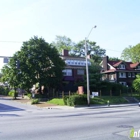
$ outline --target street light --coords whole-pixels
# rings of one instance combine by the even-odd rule
[[[87,40],[93,29],[94,28],[98,27],[96,26],[92,27],[92,28],[89,33],[87,37],[85,39],[85,50],[86,64],[86,70],[87,84],[87,101],[89,107],[90,105],[90,96],[89,83],[89,77],[88,64],[87,51]]]

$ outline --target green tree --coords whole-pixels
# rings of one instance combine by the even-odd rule
[[[16,67],[16,62],[17,58],[16,60],[16,54],[12,57],[14,58],[11,58],[9,63],[2,68],[2,76],[3,74],[2,79],[3,82],[7,82],[10,86],[10,87],[14,88],[15,92],[14,91],[14,96],[15,100],[17,95],[16,93],[16,89],[19,87],[20,75],[18,73],[18,69]]]
[[[55,38],[56,41],[52,42],[52,45],[58,50],[59,54],[61,54],[63,49],[69,50],[69,51],[73,50],[73,48],[75,44],[76,43],[72,42],[73,41],[69,38],[65,36],[56,36],[56,40]]]
[[[90,91],[97,91],[102,85],[101,84],[101,80],[102,74],[100,73],[101,67],[97,64],[93,62],[95,61],[91,60],[91,66],[89,66],[89,81]],[[76,84],[79,86],[83,86],[87,87],[87,78],[85,74],[84,81],[81,81]]]
[[[86,43],[87,41],[87,49],[88,47],[87,55],[90,55],[91,59],[96,63],[100,63],[102,61],[102,57],[104,57],[106,53],[106,50],[101,48],[99,47],[101,46],[97,46],[96,43],[96,42],[91,41],[87,40]],[[85,40],[84,40],[82,41],[81,41],[75,45],[75,47],[73,51],[75,55],[82,57],[85,56]]]
[[[138,74],[137,76],[136,74],[136,78],[133,82],[132,85],[135,90],[139,92],[140,92],[140,74]]]
[[[102,74],[100,73],[101,69],[101,67],[97,64],[93,62],[95,61],[91,61],[91,66],[89,68],[89,80],[90,90],[93,91],[98,91],[98,90],[101,86],[101,80]]]
[[[52,45],[46,42],[43,38],[39,38],[35,36],[34,37],[29,40],[30,41],[23,42],[23,44],[20,51],[16,52],[14,56],[11,59],[8,65],[3,69],[4,79],[6,81],[8,81],[11,86],[18,87],[25,89],[28,91],[34,84],[38,83],[39,85],[39,91],[41,94],[41,87],[44,86],[50,89],[50,88],[54,88],[60,83],[62,76],[62,71],[65,65],[64,61],[61,59],[56,49],[57,48],[52,47]],[[17,59],[20,63],[20,66],[18,70],[16,67],[16,63]],[[12,83],[12,79],[13,81],[15,83]]]
[[[28,79],[30,78],[30,82],[31,84],[34,83],[34,84],[39,83],[39,88],[41,93],[41,87],[44,86],[48,88],[48,89],[53,88],[54,88],[60,83],[62,76],[62,71],[65,65],[64,61],[61,59],[59,55],[57,50],[52,45],[47,43],[43,38],[39,38],[35,36],[35,37],[26,42],[24,42],[20,52],[18,58],[20,62],[20,70],[22,75],[23,73],[22,80],[27,82],[24,84],[27,85],[29,84],[27,79]],[[28,78],[26,79],[24,77]]]
[[[121,55],[121,58],[126,61],[131,61],[135,63],[136,62],[140,62],[140,54],[139,56],[140,52],[140,43],[134,46],[129,46],[129,47],[124,49]]]
[[[109,60],[112,61],[119,61],[122,60],[117,57],[109,57]]]
[[[132,46],[128,46],[130,47],[125,48],[121,54],[121,59],[123,59],[125,61],[132,61],[132,53],[131,49],[132,51]]]

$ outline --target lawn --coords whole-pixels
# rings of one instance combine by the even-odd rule
[[[55,98],[49,101],[46,102],[49,103],[57,105],[64,105],[64,102],[62,98]]]
[[[90,102],[92,106],[93,105],[106,105],[108,100],[109,100],[110,104],[120,104],[127,103],[127,102],[123,97],[117,96],[103,96],[101,97],[96,97],[92,98]],[[55,98],[49,101],[46,102],[49,103],[57,105],[65,105],[63,99],[61,98]]]

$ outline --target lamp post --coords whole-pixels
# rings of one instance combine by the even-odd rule
[[[85,39],[85,50],[86,64],[86,70],[87,84],[87,103],[89,107],[90,105],[90,96],[89,83],[89,77],[88,64],[87,51],[88,51],[87,46],[87,40],[89,36],[93,29],[94,28],[98,27],[96,26],[92,27],[92,28],[89,33],[87,37]]]

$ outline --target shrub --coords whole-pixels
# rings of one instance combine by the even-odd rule
[[[35,94],[35,98],[42,98],[42,95],[40,94]]]
[[[8,96],[11,96],[14,97],[14,95],[17,97],[18,96],[18,93],[17,92],[15,93],[15,91],[14,90],[12,90],[8,92]],[[16,95],[15,94],[16,94]]]
[[[67,105],[67,101],[69,98],[69,96],[65,96],[63,97],[64,105]]]
[[[31,93],[27,93],[27,96],[30,100],[32,98],[32,94]]]
[[[86,105],[87,103],[87,99],[86,95],[82,95],[77,94],[69,96],[69,98],[67,98],[67,100],[66,104],[70,106],[81,105]]]
[[[31,104],[38,104],[39,103],[39,99],[32,99]]]
[[[0,94],[3,95],[8,95],[9,89],[6,87],[0,86]]]

